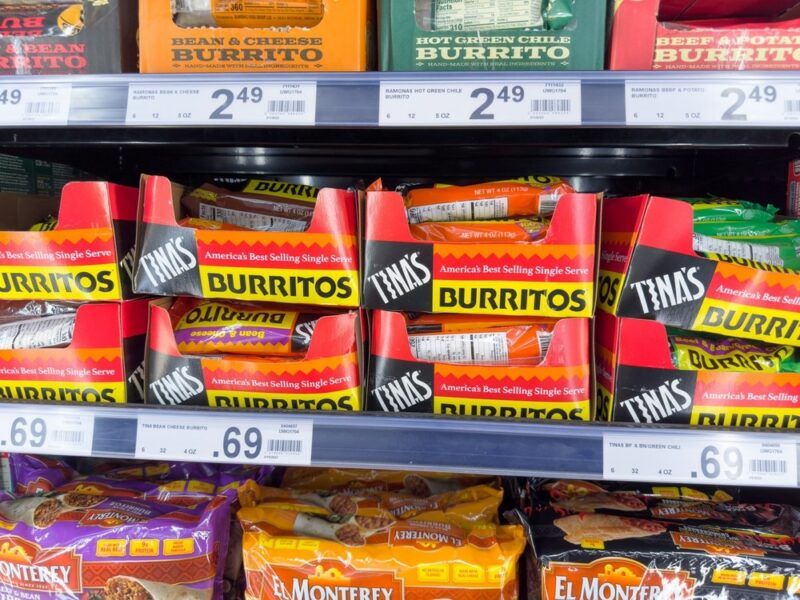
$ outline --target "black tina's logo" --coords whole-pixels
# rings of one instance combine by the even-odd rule
[[[203,393],[205,389],[203,381],[192,373],[190,365],[179,366],[162,376],[150,382],[148,386],[148,391],[153,394],[158,403],[165,405],[180,405]]]
[[[706,287],[699,278],[700,272],[699,267],[683,267],[671,273],[652,277],[629,284],[630,288],[636,291],[641,308],[643,314],[657,313],[662,310],[697,300],[703,297],[706,292]]]
[[[433,397],[433,391],[429,383],[425,381],[423,370],[415,369],[404,373],[397,378],[388,381],[382,385],[374,387],[371,391],[372,398],[377,401],[377,408],[386,412],[401,412],[412,409],[424,402],[430,402]]]
[[[644,389],[640,394],[620,401],[615,420],[639,423],[656,423],[673,420],[677,416],[690,410],[692,405],[692,394],[681,387],[686,383],[682,379],[677,377],[664,381],[653,389]],[[618,414],[621,409],[625,411],[622,415]]]
[[[378,294],[383,304],[387,305],[391,302],[427,284],[431,279],[431,271],[420,259],[421,252],[411,252],[404,255],[397,261],[368,276],[368,281]]]

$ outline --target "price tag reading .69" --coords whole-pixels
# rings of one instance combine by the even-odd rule
[[[454,81],[448,80],[444,83],[420,81],[382,81],[380,87],[379,125],[387,126],[535,125],[581,124],[581,89],[579,81],[526,82],[522,81],[494,82]]]
[[[221,462],[293,465],[309,465],[311,458],[313,423],[310,419],[285,420],[263,417],[248,419],[225,419],[205,418],[201,415],[189,418],[156,413],[152,416],[144,415],[138,417],[136,457],[143,459],[179,460]]]
[[[630,434],[604,434],[604,478],[628,481],[731,484],[795,487],[798,483],[797,443],[789,440],[759,441],[694,436],[662,433],[658,435]]]
[[[33,413],[23,413],[5,422],[0,428],[0,451],[14,452],[55,453],[83,455],[91,453],[93,435],[94,419],[93,415],[77,415],[56,413],[44,416]]]

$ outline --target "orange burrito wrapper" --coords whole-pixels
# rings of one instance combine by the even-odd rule
[[[409,223],[461,221],[476,221],[517,217],[546,216],[552,215],[560,196],[574,191],[572,187],[561,181],[545,185],[507,181],[477,184],[466,186],[454,186],[411,189],[407,194],[405,200]]]
[[[281,487],[304,491],[342,492],[354,495],[367,495],[382,491],[390,491],[420,498],[482,484],[500,488],[500,481],[498,477],[482,475],[463,475],[447,473],[431,473],[341,468],[299,467],[288,467],[285,472],[281,482]]]
[[[541,326],[551,329],[555,326],[556,319],[529,317],[501,316],[460,314],[438,314],[416,313],[407,315],[407,330],[409,334],[416,333],[463,332],[468,331],[528,325],[533,326]]]
[[[363,494],[309,492],[264,486],[260,486],[252,480],[238,490],[241,507],[261,506],[276,509],[305,512],[338,522],[346,521],[356,515],[383,518],[393,520],[411,518],[422,521],[446,522],[468,528],[481,523],[497,523],[500,504],[503,496],[502,490],[488,485],[480,485],[440,493],[421,498],[414,498],[398,492],[374,491],[365,490]]]
[[[252,231],[252,230],[242,227],[217,221],[193,217],[187,217],[178,221],[178,225],[185,227],[194,229],[207,230],[241,231]]]
[[[454,333],[436,333],[408,334],[412,353],[418,360],[467,364],[522,365],[532,366],[540,363],[546,354],[552,334],[552,327],[548,324],[527,325]]]
[[[245,597],[249,600],[322,599],[354,599],[384,600],[457,598],[461,600],[518,600],[518,559],[526,546],[522,525],[500,526],[486,523],[467,529],[444,521],[397,520],[389,518],[356,515],[341,521],[299,511],[271,508],[267,505],[241,508],[237,514],[243,530],[243,554],[246,583]]]
[[[181,297],[175,301],[169,311],[179,351],[188,354],[237,354],[261,356],[299,357],[304,355],[308,348],[317,320],[323,315],[316,313],[303,313],[275,307],[268,304],[209,300]]]
[[[524,219],[513,220],[461,221],[448,223],[428,222],[410,225],[410,230],[413,236],[421,241],[440,242],[492,243],[532,242],[543,238],[547,230],[548,224],[542,220]]]

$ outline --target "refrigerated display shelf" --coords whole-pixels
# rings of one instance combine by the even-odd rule
[[[599,423],[555,422],[403,415],[254,411],[146,406],[36,404],[8,401],[0,404],[0,451],[7,451],[109,458],[128,458],[223,462],[265,462],[266,444],[277,423],[301,424],[306,431],[297,438],[311,442],[311,454],[299,461],[284,454],[274,462],[281,464],[307,464],[318,466],[430,470],[524,476],[601,479],[612,465],[604,464],[607,443],[614,440],[642,440],[665,444],[687,442],[687,446],[717,444],[725,447],[759,444],[798,452],[798,435],[788,432],[703,429],[671,426],[637,427]],[[793,487],[797,485],[799,471],[792,458],[784,478]],[[257,436],[265,451],[247,453]],[[163,431],[141,433],[156,422]],[[761,485],[757,482],[736,481],[742,485]],[[248,437],[251,426],[261,433]],[[627,479],[620,472],[613,479]],[[180,429],[166,429],[177,423]]]
[[[622,72],[404,73],[371,73],[215,75],[145,75],[0,77],[0,108],[9,109],[0,114],[0,143],[140,142],[163,143],[296,143],[306,141],[349,141],[340,130],[345,127],[360,142],[403,144],[405,139],[419,142],[422,128],[449,128],[446,140],[467,143],[489,137],[501,126],[508,142],[568,145],[621,144],[643,146],[789,146],[800,129],[800,76],[793,72],[701,73]],[[253,112],[252,88],[262,86],[258,101],[276,100],[272,107],[280,111],[278,99],[296,96],[271,96],[281,84],[297,86],[303,108],[293,113],[280,112],[262,120],[264,110]],[[171,103],[160,96],[151,105],[160,107],[158,118],[132,118],[131,90],[145,87],[157,95],[176,90],[190,91]],[[390,105],[382,88],[405,84],[422,92]],[[54,101],[63,95],[34,97],[43,86],[71,88],[69,107]],[[543,94],[544,86],[566,86],[566,95],[552,97]],[[515,110],[513,91],[518,84],[527,95],[519,101],[528,109]],[[82,127],[103,128],[104,133],[87,134]],[[13,90],[23,90],[15,105],[11,105]],[[387,119],[391,107],[401,119]],[[566,104],[547,104],[552,98],[565,100]],[[632,96],[635,85],[642,86],[635,101]],[[436,98],[427,93],[430,89],[442,90]],[[427,138],[436,142],[437,133],[428,131]],[[538,130],[534,140],[529,134],[532,128]],[[38,111],[61,111],[61,116]],[[418,112],[416,123],[408,114]],[[609,138],[609,128],[618,132]],[[328,127],[339,131],[325,133]]]

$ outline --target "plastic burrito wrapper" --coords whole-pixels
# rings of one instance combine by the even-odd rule
[[[9,350],[66,347],[72,342],[78,303],[62,302],[30,301],[31,302],[10,301],[0,303],[0,350]]]
[[[312,27],[320,22],[325,14],[322,0],[172,0],[172,9],[175,23],[181,27],[220,27],[227,28],[250,27],[254,28],[271,27]]]
[[[484,31],[504,29],[533,28],[540,28],[544,27],[542,0],[431,0],[431,17],[430,30],[435,31]]]

